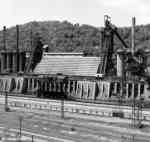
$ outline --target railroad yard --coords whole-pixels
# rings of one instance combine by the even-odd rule
[[[6,0],[1,3],[1,22],[0,37],[0,142],[150,142],[150,30],[149,17],[150,11],[148,3],[141,0],[122,1],[116,0],[108,1],[110,0],[86,0],[64,0],[60,1],[56,0],[29,0],[31,1],[23,0]]]
[[[111,21],[111,17],[104,15],[104,27],[99,30],[101,44],[95,47],[93,44],[90,45],[99,50],[98,55],[87,54],[86,51],[78,52],[70,52],[70,49],[65,52],[52,52],[51,48],[41,40],[41,35],[37,33],[33,33],[33,24],[29,29],[29,36],[28,43],[22,50],[20,47],[21,38],[20,33],[22,26],[16,25],[15,34],[16,42],[10,50],[7,46],[8,36],[6,27],[4,25],[2,35],[3,49],[0,50],[0,136],[0,142],[149,142],[150,140],[150,65],[150,50],[136,49],[136,39],[135,35],[136,29],[136,21],[135,17],[132,18],[131,37],[130,43],[125,40],[116,26]],[[117,39],[122,45],[116,48],[115,43]],[[69,35],[64,34],[66,38],[73,37],[73,33]],[[60,31],[60,37],[62,36]]]
[[[10,139],[20,139],[20,132],[22,140],[28,141],[43,142],[85,142],[93,142],[91,141],[98,142],[100,141],[105,142],[149,142],[150,136],[150,122],[147,120],[143,121],[144,126],[142,129],[132,128],[131,125],[131,119],[124,119],[116,117],[112,117],[108,115],[97,114],[91,111],[93,108],[98,111],[98,107],[102,106],[101,107],[100,111],[108,109],[113,109],[117,110],[118,106],[111,106],[99,104],[100,105],[94,104],[91,105],[84,103],[64,101],[64,113],[61,112],[62,108],[61,104],[61,100],[53,100],[41,99],[39,102],[39,99],[35,98],[11,97],[11,95],[8,99],[8,104],[10,109],[9,113],[4,111],[4,97],[0,97],[0,102],[1,106],[0,111],[0,129],[1,137],[3,141],[7,141]],[[125,107],[121,109],[126,111],[130,107]],[[70,106],[74,111],[68,111]],[[148,115],[146,112],[150,112],[146,110],[144,112]],[[82,110],[86,108],[86,112]],[[34,103],[37,105],[33,107]],[[53,110],[51,107],[52,104]]]

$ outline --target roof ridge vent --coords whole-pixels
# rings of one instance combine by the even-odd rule
[[[84,53],[82,52],[51,52],[47,53],[44,53],[44,56],[48,55],[47,56],[49,55],[50,56],[59,56],[57,55],[62,56],[84,56]]]

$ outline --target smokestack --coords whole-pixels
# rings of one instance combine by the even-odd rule
[[[18,52],[19,49],[19,25],[16,25],[16,48]]]
[[[3,29],[3,49],[6,50],[6,26],[4,26]]]
[[[132,41],[131,46],[132,50],[131,48],[132,52],[132,55],[134,55],[135,49],[135,26],[136,20],[134,16],[132,19],[132,23],[131,36],[131,41]]]

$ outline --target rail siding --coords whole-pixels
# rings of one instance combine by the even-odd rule
[[[72,104],[72,102],[64,101],[64,112],[75,113],[83,114],[88,115],[93,115],[107,117],[112,117],[114,116],[113,113],[116,113],[121,111],[123,114],[123,118],[127,119],[131,119],[132,115],[132,108],[124,106],[119,106],[113,105],[109,106],[100,104],[97,105],[89,104],[88,105],[83,103],[82,104],[73,102],[75,103]],[[24,98],[26,99],[11,97],[8,100],[8,104],[10,108],[23,108],[27,110],[35,110],[52,111],[59,111],[59,113],[62,109],[61,101],[59,99],[58,101],[54,100],[43,100],[33,99],[32,97],[32,101],[30,98]],[[148,110],[143,110],[143,120],[150,121],[150,111]],[[4,105],[4,97],[1,97],[0,100],[0,104]]]

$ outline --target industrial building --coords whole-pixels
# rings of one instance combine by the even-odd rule
[[[72,99],[91,102],[99,102],[103,101],[110,102],[121,100],[127,102],[134,99],[139,101],[142,97],[146,101],[150,99],[150,93],[148,88],[148,84],[144,78],[145,77],[133,77],[129,71],[125,71],[124,67],[127,63],[123,62],[125,58],[132,57],[132,51],[126,44],[121,37],[117,31],[117,29],[112,26],[110,19],[106,16],[105,23],[105,27],[102,33],[102,41],[103,45],[102,50],[102,54],[98,57],[94,57],[86,56],[82,53],[51,53],[44,49],[43,50],[42,56],[41,60],[37,63],[35,67],[31,69],[34,59],[35,48],[30,52],[24,51],[20,51],[17,46],[15,51],[5,49],[0,51],[0,86],[1,92],[7,92],[12,95],[30,95],[36,97],[59,98],[64,97],[68,99]],[[113,44],[113,38],[115,34],[122,43],[125,48],[114,53]],[[115,54],[116,60],[116,68],[113,67],[112,54]],[[144,57],[149,57],[150,51],[144,51]],[[134,56],[133,60],[134,59],[138,60],[140,65],[141,57]],[[17,33],[18,31],[18,25],[17,27]],[[5,40],[5,33],[4,38]]]

